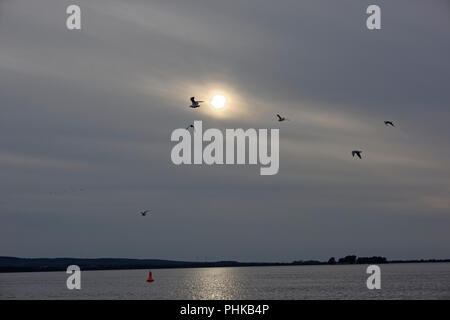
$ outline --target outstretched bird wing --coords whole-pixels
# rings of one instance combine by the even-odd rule
[[[356,155],[361,159],[362,159],[361,154],[361,152],[359,151],[352,151],[352,156],[354,157]]]

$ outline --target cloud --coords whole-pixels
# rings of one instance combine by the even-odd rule
[[[450,186],[448,175],[450,130],[448,126],[450,29],[446,2],[382,1],[382,30],[373,33],[365,28],[365,9],[370,2],[338,1],[248,1],[239,3],[224,1],[78,1],[82,10],[82,31],[65,30],[65,3],[54,0],[33,1],[0,1],[2,49],[0,53],[0,155],[1,201],[0,249],[3,255],[41,256],[117,256],[192,259],[201,254],[220,259],[263,260],[324,258],[352,253],[390,255],[394,257],[446,257],[448,233],[446,192]],[[274,177],[260,177],[257,166],[174,166],[170,161],[170,134],[174,129],[186,126],[196,120],[202,120],[204,128],[280,128],[280,172]],[[198,110],[188,109],[188,98],[193,95],[207,101],[218,90],[227,96],[228,105],[220,114],[206,106]],[[50,191],[82,186],[89,192],[49,198]],[[156,212],[150,221],[143,223],[135,214],[144,207]],[[363,149],[363,160],[351,158],[351,149]],[[276,112],[291,119],[283,124],[275,121]],[[384,127],[383,120],[394,120],[396,128]],[[158,243],[149,249],[146,243]]]

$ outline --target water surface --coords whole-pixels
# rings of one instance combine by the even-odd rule
[[[450,299],[450,263],[423,263],[421,264],[391,264],[381,265],[381,290],[368,290],[366,284],[367,276],[366,265],[255,267],[166,269],[152,269],[155,282],[147,283],[148,270],[82,271],[82,290],[67,290],[66,281],[69,275],[64,272],[8,273],[0,274],[0,299]]]

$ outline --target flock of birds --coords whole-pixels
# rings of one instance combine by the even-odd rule
[[[195,97],[191,97],[190,99],[191,103],[190,108],[197,108],[205,101],[195,100]],[[352,152],[352,156],[354,157],[356,156],[360,159],[362,159],[362,150],[353,150]],[[279,114],[276,114],[278,122],[289,121],[289,119]],[[387,126],[395,127],[393,121],[384,121],[384,124]],[[191,128],[195,131],[194,125],[190,124],[186,129],[191,129]]]
[[[49,194],[53,196],[61,196],[65,195],[70,194],[81,192],[83,192],[86,190],[83,188],[68,188],[70,189],[65,189],[57,191],[50,192]]]
[[[195,101],[195,97],[191,97],[190,99],[191,103],[190,108],[199,108],[204,101],[196,100]],[[50,194],[55,195],[56,195],[75,192],[81,192],[85,190],[83,189],[72,189],[62,192],[58,192],[60,193],[53,192]],[[360,150],[353,150],[352,152],[352,156],[354,157],[356,156],[360,159],[362,159],[362,151]],[[279,123],[280,122],[289,121],[289,119],[279,114],[275,114]],[[142,217],[146,217],[149,213],[150,215],[150,210],[143,210],[145,211],[140,211],[139,213]],[[384,124],[387,126],[395,127],[393,121],[384,121]],[[195,128],[193,124],[191,124],[186,128],[187,130],[192,129],[195,131]]]
[[[362,151],[360,150],[354,150],[352,151],[352,155],[353,157],[357,156],[360,159],[362,159]],[[394,123],[392,122],[394,121],[384,121],[384,123],[386,126],[390,126],[395,127]]]
[[[190,98],[191,103],[190,108],[199,108],[204,101],[199,100],[195,100],[195,96]],[[352,152],[352,156],[354,157],[356,156],[360,158],[358,159],[362,159],[362,151],[360,150],[353,150]],[[276,115],[278,122],[289,121],[289,119],[279,114],[276,114]],[[140,215],[143,217],[147,216],[150,212],[150,210],[140,211]],[[390,126],[395,127],[393,121],[384,121],[385,126]],[[190,124],[186,129],[188,130],[193,129],[195,132],[195,128],[193,124]]]

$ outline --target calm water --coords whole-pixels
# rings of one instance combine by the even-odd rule
[[[65,272],[19,273],[0,274],[0,299],[450,299],[450,263],[431,263],[427,264],[399,264],[381,265],[381,290],[368,290],[366,286],[366,265],[340,266],[310,266],[264,267],[168,269],[152,269],[155,282],[149,284],[145,281],[148,274],[148,270],[86,271],[82,271],[82,290],[67,290],[66,281],[68,276]]]

